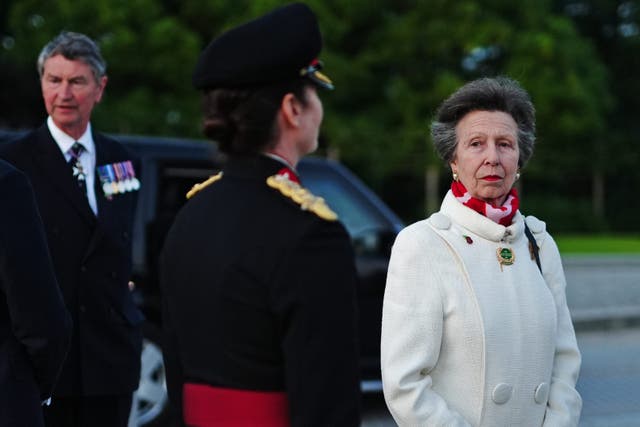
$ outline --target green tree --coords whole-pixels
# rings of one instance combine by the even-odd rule
[[[637,229],[635,219],[637,210],[640,209],[640,200],[628,196],[640,187],[640,173],[636,172],[640,157],[640,145],[635,142],[640,131],[640,123],[637,118],[640,107],[640,81],[636,78],[640,71],[640,2],[624,0],[555,0],[556,13],[562,13],[573,21],[581,35],[589,41],[597,58],[606,65],[610,76],[609,87],[615,101],[605,118],[606,132],[598,142],[597,153],[600,172],[593,185],[597,191],[593,203],[596,210],[605,214],[610,224],[617,230]]]
[[[621,71],[624,67],[626,43],[615,52],[623,59],[595,55],[603,49],[578,33],[573,22],[558,5],[589,2],[538,0],[460,0],[454,3],[443,0],[306,0],[318,15],[326,46],[321,56],[338,90],[322,94],[326,113],[322,136],[323,150],[348,164],[388,201],[409,222],[435,210],[451,178],[435,155],[428,136],[431,118],[440,102],[463,83],[476,77],[506,74],[521,81],[532,96],[538,111],[539,142],[534,158],[523,174],[524,209],[554,221],[553,214],[569,211],[577,199],[596,200],[593,204],[596,214],[601,210],[606,178],[612,165],[627,164],[609,142],[610,111],[614,105],[607,66],[614,62]],[[51,2],[9,0],[0,11],[0,26],[5,15],[3,34],[9,34],[13,47],[0,49],[1,70],[32,88],[33,98],[26,97],[15,110],[38,108],[40,122],[43,114],[33,70],[36,54],[45,42],[63,29],[82,31],[99,40],[109,64],[110,81],[105,101],[96,111],[96,125],[107,131],[189,136],[199,136],[200,118],[198,95],[191,87],[191,71],[200,50],[219,32],[287,2],[276,0],[166,0],[159,2],[151,0],[59,0]],[[627,100],[634,97],[621,87],[615,90],[616,97]],[[594,218],[587,206],[584,225]],[[4,86],[18,86],[5,77]],[[635,16],[635,8],[624,13]],[[636,123],[628,113],[629,124]]]
[[[526,171],[525,182],[545,184],[566,178],[567,174],[584,174],[584,164],[592,166],[585,174],[598,172],[593,159],[604,131],[604,120],[611,103],[605,67],[594,55],[590,44],[578,35],[569,19],[552,12],[550,2],[531,0],[515,3],[503,0],[483,1],[460,0],[454,7],[447,1],[359,1],[345,3],[336,0],[312,2],[318,11],[328,47],[325,57],[339,90],[326,97],[329,105],[325,130],[330,144],[339,148],[342,158],[380,189],[394,175],[409,175],[417,188],[425,181],[430,191],[424,198],[412,193],[406,199],[418,201],[401,213],[409,221],[424,216],[424,200],[430,196],[427,211],[435,210],[443,190],[442,185],[434,182],[444,172],[428,141],[429,123],[438,104],[465,81],[479,76],[505,74],[520,80],[529,91],[537,107],[540,142],[534,160]],[[392,186],[387,194],[399,192],[397,186]]]
[[[28,71],[28,76],[34,76],[35,62],[37,55],[44,44],[62,30],[83,32],[98,41],[108,65],[109,82],[104,100],[94,113],[93,120],[99,128],[109,132],[144,133],[171,135],[196,135],[199,124],[199,106],[197,94],[191,87],[190,80],[191,71],[201,47],[197,36],[180,21],[166,14],[158,3],[152,0],[138,0],[134,2],[123,0],[95,0],[89,1],[59,0],[51,2],[43,2],[36,0],[13,2],[9,16],[9,31],[14,41],[13,47],[6,53],[19,68]]]

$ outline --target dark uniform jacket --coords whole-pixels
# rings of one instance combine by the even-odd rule
[[[170,399],[180,409],[182,383],[191,382],[226,388],[262,391],[286,391],[289,403],[291,426],[359,426],[359,383],[356,329],[356,276],[353,251],[346,231],[339,221],[324,219],[266,183],[267,178],[278,173],[285,165],[266,156],[244,157],[232,157],[224,169],[222,177],[196,194],[181,211],[167,237],[161,260],[161,280],[164,300],[165,360]]]
[[[50,397],[69,345],[71,334],[71,319],[65,307],[56,282],[33,192],[26,177],[8,164],[0,160],[0,249],[0,425],[4,427],[32,426],[43,426],[41,401]]]
[[[4,147],[0,154],[28,176],[34,188],[57,278],[65,302],[73,318],[74,328],[71,347],[53,396],[122,394],[133,391],[138,385],[140,365],[142,315],[134,304],[128,287],[131,271],[131,239],[136,193],[114,194],[109,200],[103,192],[99,177],[95,177],[95,189],[98,207],[97,217],[93,214],[86,198],[81,192],[69,166],[45,124],[16,142]],[[93,136],[96,148],[96,166],[131,160],[131,154],[116,141],[95,132]]]

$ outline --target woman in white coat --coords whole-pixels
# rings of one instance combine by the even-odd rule
[[[404,229],[397,237],[390,261],[383,309],[381,363],[385,401],[399,426],[577,426],[582,405],[580,396],[575,388],[581,361],[565,296],[566,283],[557,246],[546,230],[545,223],[531,216],[525,218],[518,210],[519,200],[513,185],[532,153],[535,139],[535,111],[528,95],[515,80],[499,77],[478,79],[465,85],[443,102],[432,125],[432,138],[438,154],[452,169],[453,181],[439,212]]]

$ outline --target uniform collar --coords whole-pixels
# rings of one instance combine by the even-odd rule
[[[290,164],[287,160],[280,156],[276,154],[272,153],[263,153],[263,155],[278,161],[284,165],[284,166],[292,171],[297,174],[295,167]]]
[[[297,177],[297,172],[291,168],[289,164],[271,156],[263,155],[248,155],[244,156],[234,155],[229,156],[226,164],[223,169],[224,169],[225,176],[234,175],[238,176],[265,179],[282,171],[283,166],[290,171],[293,175]]]

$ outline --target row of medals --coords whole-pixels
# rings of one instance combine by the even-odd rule
[[[106,196],[109,197],[115,194],[120,194],[139,190],[140,186],[140,181],[136,178],[134,169],[131,161],[127,161],[123,162],[115,163],[97,167],[99,176],[102,184],[102,188]]]

